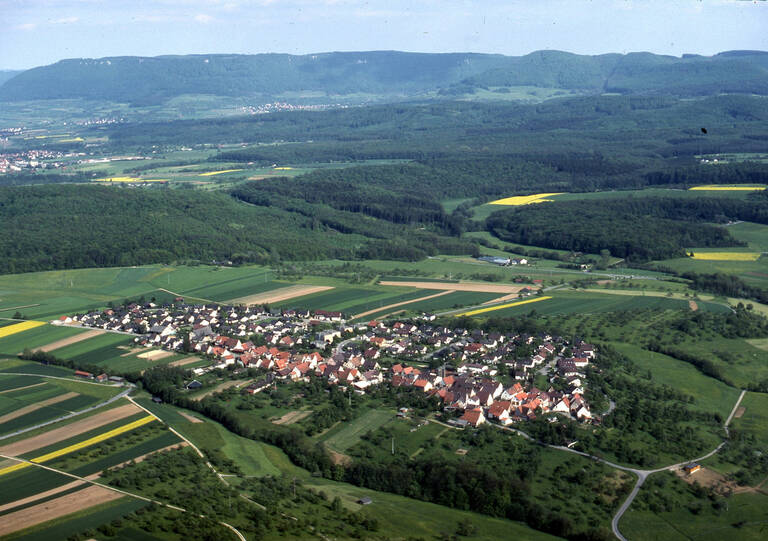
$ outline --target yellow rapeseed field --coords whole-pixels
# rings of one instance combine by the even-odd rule
[[[142,418],[91,438],[56,451],[31,459],[30,462],[35,463],[43,463],[84,448],[124,433],[149,423],[157,419],[152,414]],[[29,462],[23,462],[12,466],[0,469],[0,476],[31,466]]]
[[[494,205],[519,206],[548,201],[552,201],[545,198],[562,194],[562,192],[558,193],[547,193],[535,194],[524,196],[517,196],[500,199],[488,203]]]
[[[200,174],[199,176],[207,177],[221,174],[233,172],[242,171],[242,169],[232,169],[228,170],[214,171]]]
[[[292,167],[284,166],[282,167],[275,167],[274,170],[290,170],[294,169]]]
[[[689,191],[761,191],[767,188],[764,186],[757,186],[735,185],[728,186],[712,185],[703,185],[689,188]]]
[[[12,325],[4,327],[0,327],[0,338],[1,338],[15,334],[37,327],[47,324],[45,322],[39,321],[25,321],[25,322]]]
[[[487,312],[518,306],[542,301],[547,300],[553,298],[549,296],[543,296],[532,299],[510,303],[505,304],[486,308],[479,309],[461,313],[455,315],[456,317],[465,316],[471,316]]]
[[[698,260],[729,261],[755,261],[760,258],[761,253],[757,252],[694,252],[692,258]]]

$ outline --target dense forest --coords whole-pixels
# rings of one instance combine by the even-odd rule
[[[103,186],[55,186],[0,188],[0,226],[4,233],[0,241],[0,274],[68,268],[118,266],[185,261],[218,261],[276,263],[284,259],[298,260],[375,258],[415,260],[439,253],[477,254],[477,245],[443,234],[334,208],[324,204],[314,205],[297,200],[284,200],[278,206],[246,204],[224,193],[157,188],[137,189]]]
[[[644,53],[610,54],[591,56],[546,50],[518,57],[493,54],[458,53],[434,54],[385,51],[319,53],[308,55],[269,54],[247,55],[201,55],[142,57],[113,57],[97,59],[70,59],[15,74],[0,87],[0,101],[87,98],[145,104],[161,103],[173,97],[191,93],[230,96],[265,94],[276,95],[291,91],[311,91],[340,96],[358,93],[410,97],[432,91],[442,95],[473,94],[478,90],[496,87],[536,87],[595,93],[651,94],[660,93],[683,96],[700,96],[731,92],[768,95],[768,54],[757,51],[730,51],[711,56],[686,55],[681,58]]]
[[[606,199],[599,201],[575,201],[547,203],[499,211],[490,216],[486,223],[488,230],[503,240],[555,249],[596,253],[607,249],[613,256],[635,261],[643,261],[686,256],[685,247],[727,247],[740,245],[725,229],[705,222],[725,223],[731,220],[743,220],[766,224],[768,220],[768,204],[756,198],[748,202],[710,197],[694,198],[669,198],[646,197]]]

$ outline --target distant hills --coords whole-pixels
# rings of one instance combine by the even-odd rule
[[[14,101],[80,98],[144,104],[160,103],[183,94],[205,94],[232,97],[262,96],[271,97],[302,94],[328,97],[373,96],[396,99],[435,96],[451,97],[471,95],[482,90],[505,93],[516,87],[535,87],[561,90],[570,93],[668,94],[690,97],[729,93],[768,94],[768,51],[730,51],[711,56],[685,55],[681,58],[647,53],[611,54],[588,56],[556,51],[538,51],[521,57],[468,53],[427,54],[390,51],[336,52],[307,55],[269,54],[247,55],[199,55],[144,57],[113,57],[97,59],[71,59],[17,73],[0,71],[0,101]]]

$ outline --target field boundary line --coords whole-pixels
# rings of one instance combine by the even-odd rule
[[[410,300],[400,302],[380,307],[376,309],[370,310],[354,315],[349,318],[349,321],[367,316],[381,311],[399,307],[405,305],[430,299],[446,295],[456,291],[451,289],[445,290],[438,293]]]
[[[185,509],[171,504],[133,493],[84,477],[79,476],[54,468],[15,457],[12,457],[0,454],[2,458],[15,460],[28,463],[28,465],[37,467],[87,483],[101,487],[136,499],[155,504],[182,512],[190,512]],[[233,531],[241,541],[247,541],[245,537],[234,527],[226,523],[220,521],[218,522]],[[202,518],[205,518],[205,515],[198,515]]]

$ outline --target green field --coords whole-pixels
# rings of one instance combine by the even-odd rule
[[[739,395],[739,391],[718,380],[704,375],[692,365],[662,354],[645,350],[635,345],[612,342],[611,344],[616,350],[625,355],[644,370],[650,370],[655,382],[668,385],[678,390],[695,397],[695,401],[689,407],[697,410],[718,413],[725,419],[731,411]]]
[[[320,436],[319,440],[324,442],[327,446],[336,451],[343,452],[359,442],[362,435],[370,431],[374,431],[387,423],[392,422],[395,418],[395,414],[392,410],[373,409],[367,411],[355,419],[347,423],[342,423],[332,428]]]
[[[759,393],[748,392],[742,400],[741,406],[745,408],[743,415],[738,418],[734,418],[731,425],[734,429],[754,436],[764,445],[768,445],[768,395]]]
[[[623,517],[620,523],[621,532],[629,539],[640,541],[653,541],[658,540],[681,541],[694,539],[704,541],[720,541],[726,538],[732,538],[747,541],[760,541],[765,539],[768,531],[768,496],[757,494],[737,494],[730,497],[726,509],[718,514],[711,511],[695,513],[685,507],[669,512],[652,512],[648,510],[637,510],[635,502]],[[646,485],[641,490],[641,494],[650,488]],[[695,508],[696,503],[688,503]]]
[[[0,339],[0,355],[15,356],[26,348],[33,349],[44,346],[55,341],[82,333],[82,329],[44,325],[11,335]]]

